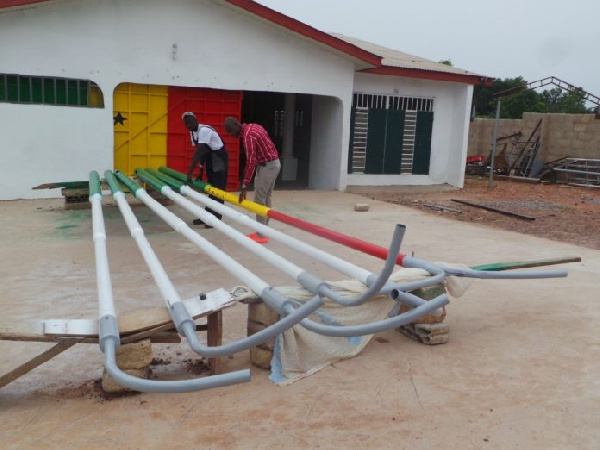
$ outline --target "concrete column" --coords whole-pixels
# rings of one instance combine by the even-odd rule
[[[297,169],[298,161],[293,155],[294,130],[295,118],[295,94],[285,94],[284,108],[285,114],[282,149],[282,153],[281,157],[282,161],[282,181],[295,181],[297,178]]]

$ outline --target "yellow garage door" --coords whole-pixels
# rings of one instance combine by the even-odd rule
[[[162,165],[166,165],[167,149],[168,93],[168,87],[162,86],[122,83],[114,90],[114,120],[114,168],[128,174],[133,174],[136,168],[157,168]]]

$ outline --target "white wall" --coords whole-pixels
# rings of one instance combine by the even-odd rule
[[[31,191],[30,187],[44,182],[85,179],[90,168],[100,164],[99,171],[112,166],[113,150],[112,91],[120,82],[244,90],[303,93],[331,96],[347,100],[351,98],[355,67],[353,62],[287,31],[217,1],[179,0],[166,2],[159,0],[67,0],[16,11],[0,12],[0,73],[9,73],[89,79],[97,83],[104,92],[106,109],[93,111],[82,108],[0,104],[0,156],[4,162],[10,157],[17,171],[1,182],[14,186],[9,197],[1,190],[0,199],[40,197],[40,191]],[[71,158],[69,167],[54,165],[43,169],[29,165],[30,130],[38,119],[48,121],[48,126],[38,130],[38,139],[52,144],[38,147],[53,161],[61,161],[60,154],[80,143],[78,158]],[[347,154],[349,123],[342,122],[342,137]],[[321,128],[323,139],[333,142],[329,129]],[[175,60],[172,51],[174,42],[178,46]]]
[[[0,199],[35,198],[44,198],[61,196],[60,189],[46,190],[30,190],[34,186],[47,182],[87,180],[91,170],[96,170],[102,174],[105,170],[113,168],[112,153],[102,149],[113,149],[113,134],[98,131],[99,124],[104,120],[105,110],[82,108],[73,108],[39,105],[24,106],[0,103],[0,156],[5,169],[0,180]]]
[[[390,94],[404,96],[434,97],[434,118],[432,134],[432,144],[430,170],[429,175],[381,175],[347,174],[344,170],[341,184],[344,188],[349,185],[365,186],[406,185],[450,184],[461,188],[464,181],[464,165],[467,148],[469,117],[473,86],[460,83],[422,80],[391,76],[373,75],[356,73],[354,92]],[[348,143],[344,150],[344,159],[348,154]]]
[[[330,97],[314,96],[313,103],[311,138],[311,147],[309,171],[309,188],[318,189],[345,189],[340,186],[341,174],[347,171],[347,160],[343,156],[343,149],[348,147],[349,143],[350,98],[346,99],[346,108],[340,99]]]

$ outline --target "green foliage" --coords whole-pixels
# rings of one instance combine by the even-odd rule
[[[501,118],[522,118],[523,112],[576,113],[584,113],[591,112],[585,105],[583,98],[583,92],[567,92],[557,87],[540,93],[526,87],[527,81],[520,76],[515,78],[495,79],[490,87],[478,86],[474,87],[473,105],[476,117],[494,118],[496,111],[497,98],[501,97]]]
[[[583,92],[565,92],[558,88],[554,88],[552,89],[543,91],[541,95],[546,106],[546,112],[553,113],[583,113],[590,112],[585,106],[585,102],[583,99]]]
[[[439,61],[439,63],[443,64],[447,66],[453,67],[453,64],[451,60],[449,59],[445,60],[443,60]]]

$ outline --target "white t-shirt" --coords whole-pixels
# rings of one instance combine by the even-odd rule
[[[199,124],[197,131],[190,132],[192,143],[195,146],[200,143],[208,145],[211,150],[218,150],[222,148],[224,144],[216,131],[211,127],[207,125]]]

